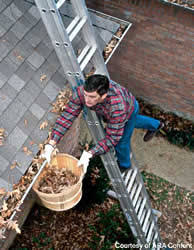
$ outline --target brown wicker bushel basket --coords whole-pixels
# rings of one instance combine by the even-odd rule
[[[49,166],[45,166],[45,167],[37,179],[33,186],[33,189],[36,193],[40,199],[41,202],[45,207],[55,211],[62,211],[67,210],[75,206],[80,200],[82,196],[82,188],[83,170],[82,168],[77,166],[77,164],[78,160],[74,157],[70,155],[61,153],[59,154],[58,154],[54,157],[53,158],[51,162],[52,167],[59,168],[64,168],[71,171],[72,173],[78,177],[78,182],[74,185],[67,187],[63,190],[63,192],[55,194],[49,194],[41,192],[38,190],[40,181],[46,174],[47,168]]]

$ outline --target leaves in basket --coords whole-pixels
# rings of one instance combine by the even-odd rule
[[[71,172],[71,171],[64,169],[53,168],[55,167],[53,166],[51,166],[51,167],[47,169],[47,173],[46,174],[40,181],[38,190],[41,192],[46,193],[50,193],[54,194],[62,192],[65,188],[69,187],[76,184],[78,181],[78,177]]]

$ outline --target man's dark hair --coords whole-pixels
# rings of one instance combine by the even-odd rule
[[[84,90],[88,92],[93,92],[95,91],[101,96],[106,93],[108,92],[109,86],[109,81],[108,77],[104,75],[95,74],[88,77],[84,84]]]

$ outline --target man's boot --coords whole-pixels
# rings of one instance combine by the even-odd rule
[[[160,132],[158,131],[164,127],[164,123],[162,122],[161,121],[159,127],[155,130],[154,131],[148,130],[145,135],[143,139],[145,142],[150,141],[154,136],[157,132]]]

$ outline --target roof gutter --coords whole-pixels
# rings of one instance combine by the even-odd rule
[[[118,40],[118,41],[116,45],[112,51],[111,52],[107,59],[106,58],[105,64],[107,64],[111,58],[117,48],[120,44],[123,39],[128,31],[132,25],[132,23],[126,21],[118,18],[116,17],[111,16],[101,12],[88,8],[88,10],[96,14],[98,14],[112,21],[114,21],[121,24],[125,25],[126,28],[124,32],[121,37],[118,37],[114,35],[112,36]]]
[[[15,208],[15,210],[12,214],[9,219],[11,221],[13,220],[17,212],[17,211],[23,203],[28,194],[33,186],[38,177],[44,168],[47,163],[46,159],[41,166],[39,170],[33,179],[33,180],[26,190],[22,198],[20,204],[19,202],[19,206]],[[3,234],[6,230],[5,228],[4,228],[0,230],[2,231]]]

